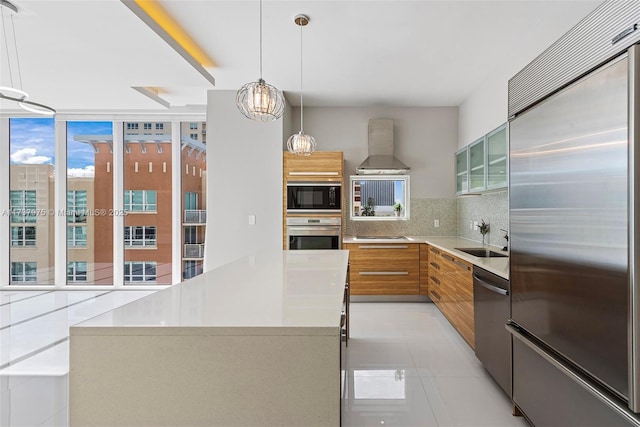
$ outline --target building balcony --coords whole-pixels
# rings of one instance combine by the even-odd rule
[[[195,224],[206,224],[206,210],[184,210],[184,224],[194,225]]]
[[[187,259],[202,259],[204,256],[204,243],[199,243],[197,244],[184,244],[183,258]]]

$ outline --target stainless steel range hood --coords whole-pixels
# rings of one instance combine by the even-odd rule
[[[411,169],[394,156],[393,119],[370,119],[368,126],[368,151],[369,155],[356,169],[356,173],[360,175],[373,174],[383,174],[396,175],[407,174]]]

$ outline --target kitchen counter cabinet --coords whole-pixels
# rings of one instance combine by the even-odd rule
[[[458,237],[428,236],[406,236],[407,242],[417,244],[425,244],[438,249],[449,253],[460,259],[484,269],[505,279],[509,280],[509,263],[508,252],[503,251],[496,247],[487,247],[494,251],[507,255],[507,257],[493,258],[477,257],[455,249],[456,248],[477,248],[482,246],[481,243],[467,239]],[[347,236],[343,238],[343,244],[358,243],[363,244],[363,242],[372,243],[396,243],[399,241],[392,239],[371,239],[363,240],[353,236]]]
[[[368,242],[364,243],[347,243],[342,246],[350,252],[350,285],[351,295],[418,295],[420,290],[420,249],[419,244],[411,243],[387,243]]]
[[[71,426],[106,425],[112,426],[153,425],[263,426],[268,425],[340,426],[341,382],[341,322],[349,253],[342,250],[328,251],[310,250],[305,251],[280,251],[249,256],[163,290],[72,327],[70,333],[69,414]]]
[[[429,252],[430,248],[428,244],[424,243],[420,243],[420,260],[419,265],[420,271],[419,290],[419,294],[428,296],[428,292],[430,276],[429,263]]]
[[[474,348],[474,317],[473,294],[472,264],[431,246],[429,253],[429,296],[436,305],[472,348]]]

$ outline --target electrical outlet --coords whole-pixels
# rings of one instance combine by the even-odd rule
[[[473,221],[473,229],[477,229],[478,227],[478,221]]]
[[[469,230],[473,230],[473,220],[470,220],[469,223]]]
[[[434,226],[435,228],[439,228],[440,227],[440,223],[438,219],[435,219],[434,222]]]
[[[256,223],[256,216],[254,215],[249,215],[249,225],[255,225]]]

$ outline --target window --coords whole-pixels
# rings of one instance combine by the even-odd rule
[[[33,282],[37,281],[37,262],[11,262],[11,282]]]
[[[73,190],[71,191],[67,191],[67,222],[72,223],[86,223],[87,221],[86,217],[87,203],[87,190]]]
[[[23,247],[26,246],[36,246],[36,227],[32,226],[11,226],[11,246]]]
[[[151,130],[152,128],[152,123],[144,123],[143,125],[143,129],[146,130]]]
[[[198,134],[196,134],[192,133],[191,135],[190,133],[190,138],[194,140],[198,140]]]
[[[184,195],[184,209],[187,210],[197,210],[198,208],[198,193],[194,192],[185,192]]]
[[[129,262],[125,262],[125,282],[129,283],[136,282],[155,282],[157,279],[156,271],[156,267],[157,263],[152,261],[150,262],[141,262],[131,261]]]
[[[36,222],[36,190],[12,190],[10,193],[10,198],[11,220],[12,223],[32,223]]]
[[[197,231],[198,227],[196,226],[185,226],[184,229],[184,243],[187,244],[196,244],[200,243],[198,240],[198,233]]]
[[[183,270],[183,278],[188,279],[196,276],[202,273],[203,266],[201,262],[193,260],[184,261]]]
[[[124,199],[124,207],[126,211],[143,212],[154,212],[157,210],[156,199],[156,190],[125,190]]]
[[[67,262],[67,282],[87,282],[87,261],[76,261],[74,262]]]
[[[155,123],[155,129],[158,130],[163,130],[164,128],[164,123]]]
[[[156,226],[125,226],[124,233],[125,247],[137,247],[156,246],[157,244]]]
[[[139,124],[137,123],[128,123],[126,124],[127,130],[138,130],[139,128]]]
[[[405,220],[409,219],[409,176],[399,175],[392,176],[370,175],[365,176],[353,176],[350,178],[352,199],[350,216],[351,220]]]
[[[189,126],[190,129],[195,130],[193,129],[198,129],[198,123],[192,122],[191,122]]]
[[[87,226],[67,226],[67,241],[69,247],[83,247],[87,246]]]

